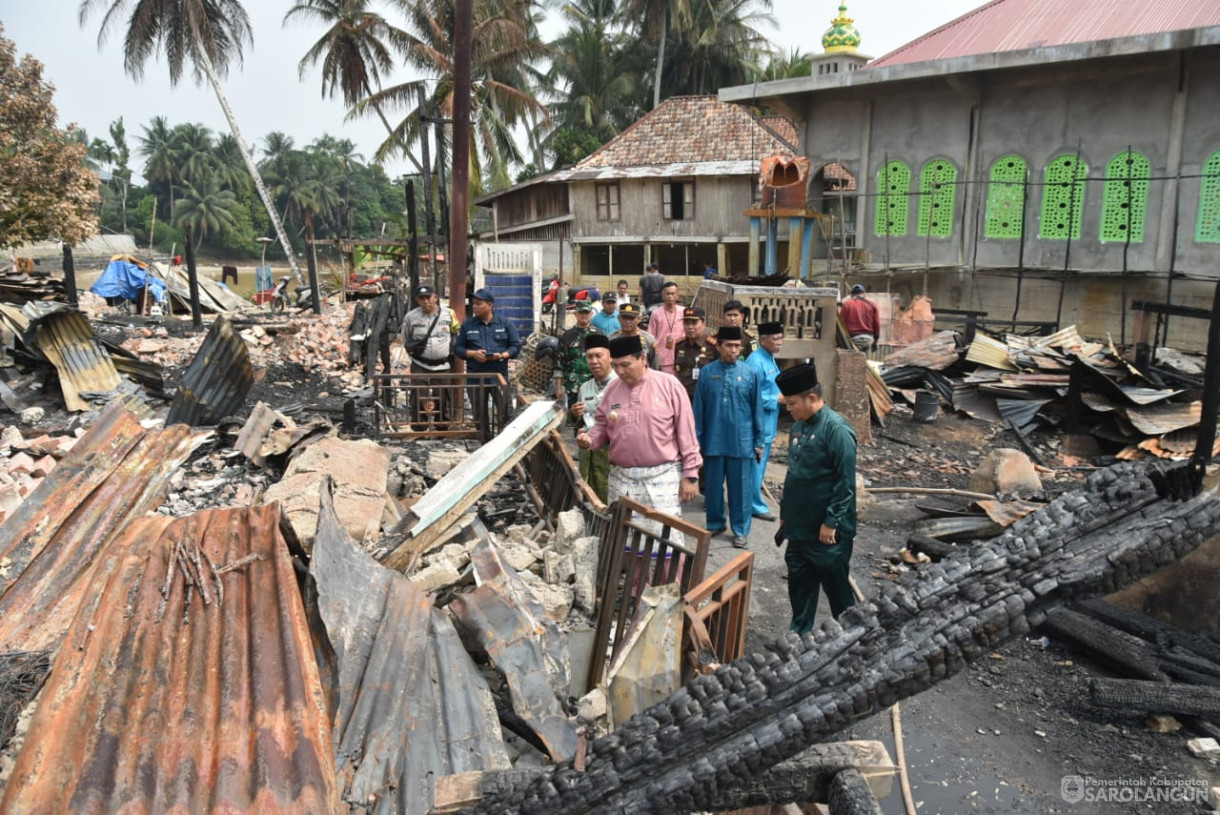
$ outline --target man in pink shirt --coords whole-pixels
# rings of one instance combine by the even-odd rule
[[[656,356],[658,369],[667,373],[674,373],[675,353],[677,345],[683,341],[684,337],[683,309],[678,305],[679,291],[677,283],[667,282],[662,289],[662,304],[650,314],[648,328],[649,332],[656,340]]]
[[[689,399],[682,384],[674,376],[649,369],[639,336],[621,336],[610,339],[612,366],[618,379],[607,386],[595,414],[593,427],[576,435],[581,449],[596,449],[609,443],[611,467],[608,486],[608,499],[611,503],[624,495],[666,514],[681,517],[681,503],[692,500],[697,492],[697,478],[702,461],[695,433],[694,418]]]

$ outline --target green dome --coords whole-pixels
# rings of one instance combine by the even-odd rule
[[[854,26],[854,20],[846,16],[847,9],[844,1],[839,7],[839,15],[832,22],[831,28],[827,30],[822,39],[822,44],[826,53],[850,52],[858,51],[861,41],[860,31]]]

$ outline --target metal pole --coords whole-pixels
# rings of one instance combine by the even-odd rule
[[[1078,139],[1078,148],[1075,155],[1075,161],[1072,168],[1072,176],[1069,201],[1067,229],[1067,242],[1065,250],[1065,258],[1058,301],[1056,316],[1056,331],[1060,328],[1061,318],[1067,278],[1070,267],[1070,260],[1073,230],[1075,222],[1076,189],[1080,171],[1080,155],[1082,147],[1082,141]],[[1087,186],[1087,179],[1084,180]]]
[[[1127,170],[1127,219],[1123,252],[1122,281],[1122,303],[1120,317],[1120,344],[1125,346],[1126,315],[1128,304],[1128,286],[1129,252],[1131,241],[1132,209],[1133,199],[1133,169],[1132,148],[1129,144],[1126,154]]]
[[[470,161],[471,69],[471,57],[473,34],[473,0],[456,0],[454,32],[453,157],[453,205],[449,213],[450,223],[449,245],[450,305],[459,318],[464,317],[465,302],[468,214],[468,186]],[[443,125],[438,123],[438,135]]]
[[[1181,172],[1179,168],[1176,181],[1172,228],[1172,238],[1170,260],[1166,293],[1165,305],[1169,306],[1172,301],[1173,283],[1176,270],[1176,251],[1180,220]],[[1168,345],[1170,311],[1166,310],[1162,321],[1158,319],[1158,326],[1152,350],[1152,363],[1156,362],[1156,350],[1161,344],[1161,331],[1163,326],[1164,336],[1164,343]]]
[[[1024,267],[1025,237],[1025,229],[1027,213],[1027,206],[1030,178],[1028,167],[1024,173],[1022,186],[1021,212],[1018,263],[1018,278],[1012,319],[1014,332],[1020,306]]]
[[[1217,284],[1213,300],[1213,306],[1208,335],[1208,341],[1200,427],[1195,451],[1192,460],[1196,490],[1200,487],[1207,464],[1211,461],[1215,441],[1217,422],[1217,412],[1220,407],[1220,284]]]

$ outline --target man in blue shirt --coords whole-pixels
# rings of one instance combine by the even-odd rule
[[[494,294],[486,288],[476,291],[472,297],[472,315],[463,322],[455,343],[455,355],[465,360],[467,373],[488,375],[484,377],[471,378],[470,394],[476,420],[486,441],[493,435],[487,398],[492,398],[496,419],[496,433],[506,423],[508,404],[507,399],[508,359],[516,359],[523,345],[518,330],[512,323],[494,313]],[[489,384],[501,387],[488,388]]]
[[[755,468],[752,491],[752,517],[774,522],[777,518],[762,497],[762,485],[774,439],[777,433],[780,403],[784,400],[775,380],[780,371],[775,356],[783,346],[783,325],[778,322],[765,322],[758,326],[758,347],[745,362],[758,372],[761,384],[764,433],[764,445],[762,455]]]
[[[725,530],[724,484],[728,480],[729,512],[733,546],[746,549],[752,523],[751,511],[754,464],[761,456],[764,444],[760,378],[755,369],[739,361],[742,343],[741,328],[722,326],[717,334],[719,359],[703,367],[698,378],[692,403],[697,435],[704,461],[706,480],[706,522],[708,531],[717,532]]]
[[[615,292],[608,292],[601,297],[602,310],[593,315],[591,324],[607,336],[611,336],[621,331],[621,325],[618,318],[617,299]]]

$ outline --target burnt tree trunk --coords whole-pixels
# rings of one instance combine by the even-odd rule
[[[1190,495],[1191,473],[1158,465],[1123,464],[1092,474],[1085,487],[1022,519],[996,539],[969,548],[885,586],[877,599],[854,607],[804,637],[788,635],[691,683],[590,746],[584,773],[565,763],[536,780],[482,801],[473,811],[488,813],[663,813],[705,810],[724,793],[861,719],[940,682],[1011,637],[1024,635],[1057,606],[1112,591],[1179,558],[1220,530],[1220,501],[1213,494]]]
[[[1104,707],[1122,709],[1136,712],[1196,715],[1211,717],[1220,716],[1220,689],[1179,684],[1120,679],[1096,678],[1091,680],[1090,687],[1093,702]]]

